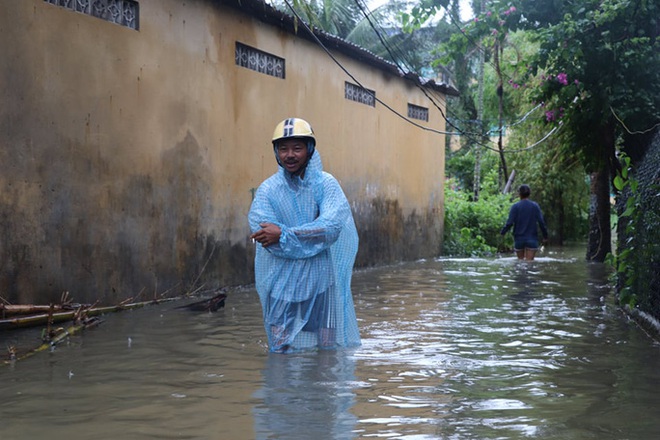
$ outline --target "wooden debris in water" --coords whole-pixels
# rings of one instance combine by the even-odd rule
[[[176,308],[184,308],[192,311],[209,312],[215,312],[220,309],[225,307],[225,301],[227,297],[226,292],[225,294],[226,289],[221,289],[219,293],[208,299],[207,299],[178,307]]]

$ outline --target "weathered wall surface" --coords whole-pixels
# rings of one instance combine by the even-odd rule
[[[0,69],[0,296],[14,303],[41,302],[58,299],[62,291],[70,291],[76,300],[112,303],[131,295],[184,291],[205,282],[208,287],[252,283],[252,244],[248,242],[246,218],[254,188],[277,168],[269,141],[275,124],[290,115],[306,118],[314,126],[325,168],[339,179],[352,203],[361,238],[358,264],[363,265],[438,255],[441,246],[444,167],[443,136],[415,128],[379,104],[374,107],[344,99],[344,81],[352,81],[318,46],[210,1],[140,0],[140,27],[137,31],[38,0],[2,1]],[[413,85],[338,54],[338,59],[364,86],[405,116],[408,103],[430,108],[428,126],[443,131],[441,115]],[[286,59],[286,79],[276,78],[234,65],[236,41]]]

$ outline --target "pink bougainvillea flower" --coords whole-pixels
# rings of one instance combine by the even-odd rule
[[[563,85],[568,85],[567,74],[562,72],[557,75],[557,79],[559,83]]]

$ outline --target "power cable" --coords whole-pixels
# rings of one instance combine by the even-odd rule
[[[632,135],[641,134],[645,134],[656,129],[656,128],[660,126],[660,122],[657,123],[653,126],[649,128],[642,131],[637,131],[631,132],[622,119],[617,115],[612,106],[610,106],[611,113],[612,113],[615,118],[622,126],[628,134]]]
[[[398,61],[398,58],[393,53],[389,45],[384,39],[372,21],[371,18],[372,11],[369,10],[367,6],[363,4],[360,0],[354,0],[355,3],[365,17],[370,26],[374,31],[379,40],[391,58],[392,62],[396,64],[399,69],[404,73],[408,73]],[[414,83],[437,109],[438,109],[446,123],[457,130],[462,131],[461,129],[452,124],[446,116],[443,110],[434,100],[422,86],[416,82]],[[405,55],[400,58],[406,59]]]
[[[436,130],[422,125],[401,114],[386,103],[374,95],[374,100],[405,121],[423,130],[446,135],[468,136],[474,144],[495,152],[499,152],[499,150],[482,143],[470,136],[477,136],[482,138],[484,134],[478,133],[470,133],[457,127],[451,123],[442,110],[428,94],[426,90],[417,82],[414,82],[416,86],[420,88],[425,95],[438,109],[446,122],[459,131],[457,132],[451,132]],[[287,6],[302,25],[315,41],[338,66],[360,87],[366,91],[370,90],[361,84],[361,82],[342,65],[317,36],[295,10],[288,0],[283,0]],[[367,18],[369,24],[376,33],[390,55],[395,59],[386,43],[382,38],[369,18]],[[531,146],[517,151],[521,151],[532,148],[536,146],[548,138],[556,129],[556,127],[538,141]],[[535,110],[540,106],[537,106],[526,114],[518,123],[522,122],[525,119]],[[406,71],[394,60],[394,64],[403,72]],[[366,18],[370,14],[365,13],[360,4],[358,4]],[[510,150],[509,152],[515,152]]]
[[[366,91],[369,90],[360,83],[348,70],[334,56],[317,36],[309,27],[306,22],[302,19],[289,2],[288,0],[283,0],[284,2],[303,26],[316,42],[337,65],[360,87]],[[374,100],[405,121],[423,130],[445,135],[457,135],[458,133],[436,130],[432,128],[426,127],[411,120],[397,111],[373,94]]]

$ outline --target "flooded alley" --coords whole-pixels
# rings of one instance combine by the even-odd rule
[[[102,325],[73,338],[52,352],[45,352],[0,368],[3,391],[0,435],[3,440],[19,440],[46,437],[56,439],[316,439],[567,439],[630,440],[660,438],[660,395],[654,385],[660,382],[660,347],[615,307],[605,265],[584,262],[583,248],[548,249],[535,262],[525,263],[509,258],[427,260],[355,272],[353,290],[363,346],[349,351],[326,351],[287,355],[268,354],[257,294],[250,288],[229,292],[226,308],[216,313],[196,313],[166,304],[106,316]],[[1,334],[2,344],[30,344],[36,333]]]

